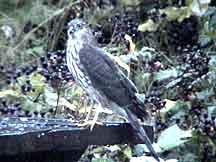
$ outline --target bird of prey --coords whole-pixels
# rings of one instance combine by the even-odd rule
[[[138,118],[141,119],[147,118],[148,114],[144,107],[138,100],[136,96],[138,92],[134,84],[124,74],[116,64],[109,56],[108,54],[99,47],[95,38],[91,30],[87,24],[83,20],[79,19],[72,19],[68,24],[68,28],[67,32],[68,36],[66,53],[66,57],[67,65],[69,70],[72,74],[76,82],[99,106],[101,110],[97,110],[93,120],[95,123],[102,108],[107,108],[120,115],[123,115],[128,121],[131,125],[134,130],[135,134],[145,143],[153,157],[159,162],[159,158],[157,154],[154,150],[148,137],[145,131],[139,122]]]

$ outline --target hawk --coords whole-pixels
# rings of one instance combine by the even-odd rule
[[[67,65],[69,70],[72,74],[76,83],[97,103],[101,109],[96,111],[93,121],[97,120],[99,113],[102,108],[107,108],[120,115],[123,115],[130,123],[136,134],[146,145],[155,159],[159,162],[159,158],[157,154],[154,150],[148,137],[145,131],[139,122],[138,118],[141,119],[147,118],[148,114],[143,105],[139,103],[136,94],[138,91],[134,84],[124,74],[116,64],[109,56],[108,54],[99,47],[95,38],[91,30],[87,24],[83,20],[79,19],[72,19],[68,24],[68,28],[67,32],[68,36],[66,53],[66,57]]]

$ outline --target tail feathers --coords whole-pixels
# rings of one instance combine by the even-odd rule
[[[145,119],[145,120],[149,119],[149,114],[145,109],[145,105],[141,103],[136,100],[131,101],[133,102],[133,105],[131,105],[131,109],[129,106],[130,111],[135,114],[136,114],[137,117],[142,120]]]
[[[126,109],[126,114],[127,112],[128,119],[132,127],[139,137],[139,138],[143,140],[143,141],[146,145],[153,157],[159,162],[160,162],[159,157],[155,151],[152,145],[150,140],[147,135],[145,131],[139,122],[137,117],[128,109]]]

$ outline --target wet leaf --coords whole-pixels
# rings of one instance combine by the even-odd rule
[[[159,145],[161,149],[165,151],[166,150],[170,150],[181,145],[182,144],[188,141],[187,139],[184,139],[192,136],[192,131],[190,130],[185,130],[187,131],[180,129],[176,124],[164,130],[160,135],[158,139],[158,140],[157,144]]]
[[[180,22],[184,20],[186,18],[190,17],[191,15],[191,13],[190,8],[186,7],[182,7],[178,8],[174,7],[168,7],[164,9],[161,9],[160,12],[161,14],[165,13],[167,15],[167,19],[170,21],[177,20]]]
[[[10,96],[19,97],[21,94],[18,92],[17,91],[8,89],[9,90],[6,90],[0,91],[0,97],[5,97]]]
[[[132,156],[132,151],[130,147],[129,146],[125,148],[123,152],[124,154],[127,158],[131,158]]]
[[[93,162],[114,162],[112,159],[108,158],[96,158],[91,161]]]
[[[59,102],[58,100],[58,96],[56,92],[53,92],[55,91],[51,88],[50,87],[46,87],[44,92],[45,98],[46,103],[51,106],[56,106],[57,104],[57,100],[58,102],[58,106],[64,106],[72,110],[73,111],[75,111],[75,106],[73,102],[73,104],[69,102],[69,101],[64,98],[60,96],[59,97]]]
[[[180,162],[197,162],[198,160],[198,158],[193,154],[189,153],[185,155],[184,154],[183,160]]]
[[[45,47],[41,46],[37,46],[32,48],[31,48],[27,50],[26,49],[26,53],[30,55],[35,55],[33,54],[39,55],[43,53],[44,53],[44,49],[43,48]]]
[[[154,78],[156,79],[154,80],[160,81],[173,77],[175,78],[179,76],[180,73],[179,72],[176,68],[170,68],[172,69],[160,70],[160,71],[156,73]]]
[[[165,107],[165,108],[160,111],[162,112],[167,112],[176,106],[177,102],[175,101],[170,100],[168,99],[163,100],[166,102]]]
[[[142,32],[146,32],[149,31],[147,32],[156,31],[159,25],[156,23],[154,23],[154,21],[150,19],[148,20],[144,23],[138,26],[138,30]]]
[[[179,78],[174,80],[173,80],[170,82],[164,87],[168,88],[166,89],[174,87],[176,85],[183,80],[181,79],[183,78]]]
[[[135,157],[131,158],[130,162],[156,162],[158,161],[154,158],[150,156],[142,156],[138,157]],[[166,162],[164,160],[160,158],[160,162]],[[177,161],[172,161],[175,162]]]
[[[54,92],[53,89],[52,89],[49,87],[47,87],[44,92],[45,98],[46,103],[50,105],[51,106],[56,106],[57,104],[57,100],[58,96],[57,93]]]
[[[214,95],[214,90],[212,88],[208,88],[210,89],[203,90],[199,92],[196,93],[196,97],[201,100],[206,100],[213,95]]]
[[[30,77],[31,83],[36,92],[43,92],[45,87],[46,87],[46,85],[44,81],[45,81],[45,79],[42,75],[38,74],[32,74]]]
[[[45,109],[45,107],[39,103],[37,102],[33,102],[33,100],[31,100],[28,98],[27,97],[24,103],[23,101],[23,105],[24,109],[31,111],[35,111],[40,112],[44,109]]]
[[[192,4],[191,5],[191,9],[194,14],[198,16],[202,16],[208,9],[208,4],[212,1],[210,0],[193,0]]]

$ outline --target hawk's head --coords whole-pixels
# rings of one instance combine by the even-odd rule
[[[71,42],[77,42],[74,44],[80,43],[78,44],[83,44],[96,45],[97,43],[97,42],[88,24],[83,21],[84,20],[78,19],[77,18],[72,20],[68,23],[68,30],[67,32],[68,36],[68,40],[69,44]]]
[[[83,36],[81,35],[89,34],[91,32],[89,27],[83,20],[79,19],[75,19],[71,20],[68,24],[68,28],[67,35],[68,33],[68,38],[77,39],[81,38]]]

